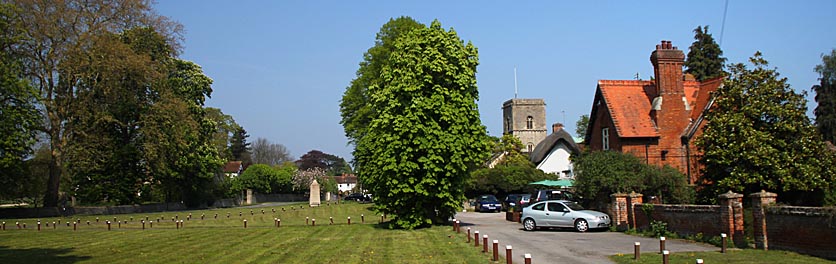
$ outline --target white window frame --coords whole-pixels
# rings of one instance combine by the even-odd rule
[[[610,144],[609,137],[609,129],[607,128],[603,128],[602,131],[602,149],[605,150],[609,150],[610,148],[609,142]]]

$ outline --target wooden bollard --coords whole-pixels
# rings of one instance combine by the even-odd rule
[[[176,229],[179,229],[180,227],[180,221],[175,221],[176,225]]]
[[[483,235],[483,253],[487,253],[488,251],[488,235]]]
[[[278,218],[274,218],[274,223],[275,227],[278,227]]]
[[[23,223],[23,229],[26,229],[26,223]]]
[[[96,222],[99,222],[99,217],[96,217]]]
[[[142,230],[145,230],[145,220],[141,220],[142,226]]]
[[[201,216],[201,220],[204,220],[205,216],[205,214],[202,214]]]
[[[480,239],[479,234],[480,232],[478,230],[474,232],[474,246],[477,247],[479,246],[479,241]]]
[[[696,259],[696,264],[703,264],[703,259]]]
[[[634,245],[634,260],[639,260],[640,258],[640,242],[635,242]]]
[[[228,212],[227,214],[227,218],[230,218],[231,213]]]
[[[277,222],[277,227],[280,227],[281,225],[281,219],[278,219]]]
[[[121,228],[121,222],[117,222],[117,223],[118,226],[116,227]]]
[[[333,225],[333,217],[329,217],[329,225]]]
[[[266,212],[262,209],[261,212],[263,214]]]
[[[276,212],[275,208],[270,209],[272,210],[272,213],[275,213]]]
[[[721,253],[726,253],[727,249],[727,235],[725,233],[721,233],[722,245],[721,249]]]
[[[667,250],[665,250],[662,252],[663,256],[663,264],[667,264],[671,263],[669,261],[669,256],[670,252]]]
[[[452,224],[453,232],[457,231],[456,230],[456,219],[453,219]]]
[[[311,219],[312,226],[315,226],[315,219]]]
[[[524,257],[524,263],[527,264],[531,264],[531,254],[525,254]]]
[[[660,251],[658,252],[662,253],[664,252],[666,248],[665,244],[666,242],[666,238],[664,237],[660,237],[659,239],[660,247]]]
[[[218,214],[216,212],[214,215],[214,219],[217,219],[218,218]]]
[[[41,223],[39,220],[37,223],[37,230],[40,231],[41,229]]]
[[[77,222],[74,222],[73,225],[73,230],[76,231],[77,229]]]
[[[361,223],[365,223],[364,218],[364,214],[361,214]]]
[[[471,241],[471,229],[469,226],[467,229],[467,243],[470,243]]]
[[[493,240],[492,247],[493,254],[492,261],[498,261],[498,255],[499,257],[498,250],[498,240]]]
[[[153,220],[149,222],[149,228],[153,228],[153,225],[154,221]]]
[[[5,232],[6,228],[6,222],[2,222],[2,230],[4,230]]]
[[[87,219],[86,223],[88,226],[91,225],[90,221],[88,220]]]
[[[351,216],[347,217],[347,224],[350,225],[351,223],[351,217],[349,217]]]
[[[507,245],[506,248],[506,264],[511,264],[513,263],[512,256],[512,247],[511,245]]]
[[[245,218],[243,221],[244,228],[247,228],[247,221]]]
[[[239,217],[242,217],[242,212],[239,211]]]
[[[57,227],[56,222],[51,223],[53,224],[53,229],[56,229]],[[67,223],[69,223],[68,221]]]
[[[107,226],[109,232],[111,229],[111,222],[109,221],[107,221]]]
[[[309,225],[309,217],[304,218],[306,219],[306,225]]]
[[[186,227],[185,226],[185,222],[182,220],[180,220],[181,229],[182,228]]]
[[[457,219],[455,224],[456,226],[456,232],[458,233],[462,233],[459,231],[461,231],[460,227],[461,227],[459,219],[458,221]]]

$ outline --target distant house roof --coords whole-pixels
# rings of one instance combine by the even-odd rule
[[[242,169],[242,161],[230,161],[225,164],[223,171],[225,173],[240,173]]]
[[[570,134],[561,128],[549,135],[536,146],[533,151],[530,155],[530,159],[534,164],[538,164],[544,160],[555,146],[560,142],[564,142],[564,143],[570,150],[572,154],[580,154],[580,149]]]
[[[357,178],[358,177],[353,174],[341,174],[343,175],[336,176],[332,176],[335,181],[339,184],[356,184],[357,182]]]

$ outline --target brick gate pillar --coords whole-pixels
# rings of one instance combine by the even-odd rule
[[[611,203],[610,208],[612,216],[612,222],[613,226],[616,226],[617,230],[621,231],[629,229],[628,214],[628,206],[627,199],[628,195],[624,193],[615,193],[611,195]]]
[[[718,199],[721,205],[720,220],[724,231],[734,243],[736,246],[745,246],[744,227],[742,199],[743,195],[729,191],[729,192],[719,195]]]
[[[627,209],[629,226],[637,230],[638,224],[636,220],[635,213],[635,205],[643,203],[643,195],[639,193],[632,192],[627,195],[627,201],[628,207]]]
[[[776,203],[777,195],[778,194],[767,192],[763,190],[760,192],[751,194],[748,196],[752,199],[753,211],[753,229],[755,244],[756,248],[761,249],[768,250],[767,227],[765,206]]]

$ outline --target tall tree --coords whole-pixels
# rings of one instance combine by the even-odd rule
[[[708,33],[708,26],[698,26],[694,31],[695,35],[694,38],[695,40],[690,47],[687,56],[687,60],[685,61],[686,73],[692,74],[698,81],[701,81],[725,75],[724,66],[726,58],[722,57],[723,53],[719,46],[714,40],[711,34]]]
[[[750,60],[752,69],[741,63],[730,65],[731,74],[722,87],[718,89],[714,107],[706,116],[706,124],[703,135],[697,139],[697,144],[704,154],[700,160],[704,165],[704,187],[701,192],[704,202],[723,192],[730,191],[749,193],[765,190],[786,194],[825,190],[835,179],[832,154],[826,151],[806,113],[806,102],[804,93],[796,93],[775,69],[768,68],[768,64],[758,51]],[[802,198],[791,195],[779,195],[788,203],[817,203],[802,194]]]
[[[254,164],[258,164],[279,165],[292,160],[289,152],[285,146],[281,144],[271,142],[264,138],[259,138],[252,144],[252,160]]]
[[[330,154],[324,153],[318,150],[312,150],[302,156],[296,162],[300,170],[305,170],[311,168],[321,168],[330,176],[340,175],[344,173],[350,173],[351,170],[347,163],[343,158]]]
[[[102,0],[85,1],[77,0],[61,1],[9,0],[15,7],[15,16],[24,28],[25,41],[13,48],[23,56],[25,74],[30,81],[39,91],[38,98],[47,121],[42,129],[48,138],[52,156],[44,202],[44,206],[56,206],[58,199],[58,195],[62,174],[65,148],[68,142],[68,137],[75,129],[70,122],[70,110],[77,99],[76,89],[83,72],[96,59],[89,50],[100,45],[98,41],[103,40],[102,36],[118,33],[134,27],[149,26],[159,31],[172,46],[177,47],[177,40],[180,26],[153,12],[151,2],[147,0],[108,1]]]
[[[815,98],[817,105],[814,110],[816,125],[820,134],[822,135],[823,139],[832,143],[836,143],[836,48],[828,55],[822,53],[822,64],[816,66],[815,71],[820,74],[819,83],[811,88],[816,94]]]
[[[377,111],[372,108],[369,88],[374,85],[379,85],[383,82],[381,74],[383,68],[388,62],[391,54],[395,48],[394,44],[396,39],[410,30],[424,27],[425,26],[409,17],[400,17],[395,19],[391,19],[381,27],[376,36],[375,45],[364,54],[364,59],[356,73],[357,77],[353,80],[347,88],[340,103],[341,123],[344,127],[345,133],[351,143],[357,143],[366,133],[365,131],[371,119],[376,115]]]
[[[587,129],[589,124],[589,115],[585,114],[581,115],[576,123],[576,137],[582,137],[582,138],[586,136]]]
[[[16,45],[21,41],[22,33],[20,26],[14,17],[13,6],[0,3],[0,199],[7,199],[18,198],[32,194],[26,191],[27,183],[31,182],[24,161],[32,152],[32,147],[36,139],[36,128],[41,122],[41,118],[36,107],[36,99],[37,91],[26,82],[22,75],[22,66],[20,58],[13,53],[12,47]]]
[[[246,130],[242,127],[238,127],[233,133],[232,137],[230,140],[230,146],[229,146],[232,157],[232,160],[242,161],[245,164],[252,164],[251,143],[247,141],[248,135]]]
[[[488,149],[486,128],[481,124],[477,105],[478,93],[475,76],[478,59],[477,48],[469,43],[465,44],[453,30],[444,30],[436,19],[430,26],[414,29],[395,38],[394,49],[381,69],[381,82],[368,86],[369,106],[377,113],[372,116],[364,133],[356,143],[354,154],[358,176],[362,182],[375,196],[375,206],[377,210],[394,216],[393,226],[408,229],[444,222],[458,210],[464,197],[463,186],[472,170],[485,158]]]
[[[216,148],[221,158],[228,161],[233,160],[240,160],[238,159],[234,159],[231,152],[232,139],[234,134],[240,129],[240,125],[236,123],[233,117],[222,112],[219,108],[207,107],[205,109],[207,118],[211,120],[217,124],[217,129],[213,136],[213,144]]]

